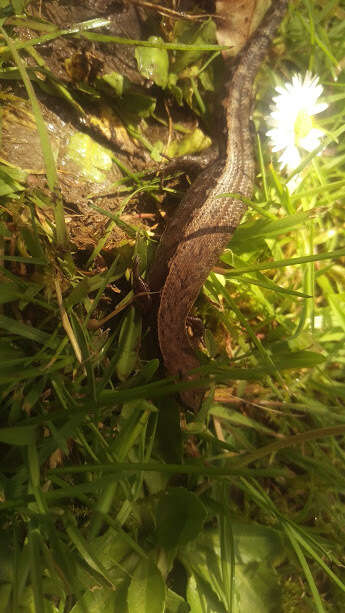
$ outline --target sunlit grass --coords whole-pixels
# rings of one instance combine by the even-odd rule
[[[130,277],[135,254],[144,274],[150,258],[152,232],[121,217],[134,198],[146,194],[156,208],[163,190],[174,192],[174,186],[145,172],[133,173],[114,158],[124,177],[117,183],[123,203],[119,211],[109,212],[91,200],[89,208],[107,216],[109,233],[118,225],[129,239],[113,253],[112,261],[103,268],[96,265],[109,236],[100,238],[80,266],[76,249],[68,241],[61,198],[26,185],[26,172],[5,163],[0,168],[1,215],[0,220],[0,384],[2,405],[0,491],[1,508],[0,589],[1,611],[74,612],[112,610],[123,612],[165,610],[169,612],[199,611],[240,613],[339,612],[344,601],[344,381],[345,346],[344,237],[344,78],[338,64],[344,54],[344,28],[340,3],[298,3],[292,6],[273,53],[258,78],[255,114],[258,179],[246,218],[206,284],[196,306],[205,323],[205,356],[199,371],[202,384],[211,390],[198,416],[186,412],[180,429],[180,403],[175,393],[192,383],[178,383],[161,375],[158,358],[147,359],[140,347],[150,333],[136,306]],[[319,148],[300,161],[301,180],[291,194],[286,186],[291,177],[280,170],[277,157],[269,149],[266,120],[276,85],[308,70],[319,76],[328,108],[319,120],[325,135]],[[55,180],[55,169],[34,89],[30,83],[36,71],[25,67],[23,50],[29,46],[39,54],[40,44],[53,37],[84,31],[80,24],[67,31],[47,31],[29,44],[15,39],[5,23],[6,42],[18,69],[15,74],[5,65],[2,78],[23,78],[39,128],[51,188]],[[77,93],[54,81],[54,92],[83,114]],[[203,96],[202,84],[192,75],[194,91]],[[143,584],[149,590],[150,600],[140,601]],[[184,50],[178,41],[160,48]],[[144,137],[141,146],[159,153]],[[195,49],[215,50],[201,42]],[[37,19],[35,30],[44,27]]]

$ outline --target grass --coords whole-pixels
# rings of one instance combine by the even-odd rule
[[[148,360],[139,346],[147,336],[147,325],[134,305],[130,274],[136,255],[144,273],[151,256],[152,232],[122,216],[141,194],[154,210],[164,194],[174,194],[172,184],[145,171],[134,173],[112,155],[112,162],[122,171],[115,187],[123,201],[118,212],[108,212],[92,198],[91,206],[107,217],[108,231],[120,226],[128,238],[114,251],[107,267],[96,265],[107,241],[102,236],[80,265],[79,252],[69,241],[61,195],[26,185],[27,172],[3,160],[0,169],[0,365],[1,420],[0,517],[0,613],[129,611],[205,612],[261,613],[340,612],[345,600],[344,549],[345,320],[344,265],[344,78],[340,68],[344,52],[344,4],[339,0],[312,3],[306,0],[293,3],[276,42],[275,51],[258,78],[255,116],[259,170],[254,197],[244,221],[222,258],[224,266],[211,273],[196,307],[204,322],[207,354],[199,370],[201,381],[212,390],[197,416],[186,412],[180,425],[180,402],[176,393],[187,385],[162,376],[158,357]],[[265,120],[275,84],[308,69],[319,75],[329,107],[320,120],[326,135],[320,156],[315,152],[302,161],[304,181],[291,195],[285,187],[285,180],[267,146]],[[53,77],[40,54],[40,44],[59,36],[77,36],[99,40],[97,19],[60,31],[36,18],[11,17],[2,27],[3,40],[1,78],[5,84],[21,79],[27,92],[41,143],[49,187],[54,188],[57,169],[37,98],[41,75],[45,75],[45,89],[85,117],[84,96],[95,96],[94,85],[86,93]],[[157,94],[189,101],[194,116],[207,111],[205,86],[213,80],[214,39],[212,25],[189,24],[183,37],[170,44],[156,43],[152,50],[166,88]],[[137,117],[125,113],[123,91],[114,104],[130,135],[139,136],[141,146],[159,158],[161,145],[150,141],[144,126],[167,121],[144,91],[136,99]],[[171,77],[167,54],[180,49],[181,77],[175,82]],[[29,42],[16,39],[12,26],[29,24],[39,35]],[[195,42],[194,55],[184,55],[186,41]],[[10,94],[2,90],[4,123]],[[182,123],[176,129],[189,137]],[[25,63],[28,54],[36,65]]]

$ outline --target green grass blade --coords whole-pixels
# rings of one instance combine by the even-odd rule
[[[36,121],[37,129],[40,139],[43,156],[46,170],[48,186],[53,191],[56,185],[57,180],[57,176],[54,156],[51,146],[48,133],[42,114],[37,98],[23,62],[10,37],[6,33],[2,26],[1,28],[1,32],[8,45],[14,60],[18,68],[32,106],[33,113]]]
[[[327,613],[323,606],[320,595],[306,559],[300,546],[298,542],[295,537],[294,533],[288,524],[284,522],[284,529],[291,544],[294,550],[302,568],[309,586],[315,605],[316,609],[318,613]]]

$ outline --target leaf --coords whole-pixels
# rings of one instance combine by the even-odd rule
[[[274,568],[280,564],[286,555],[281,535],[278,531],[260,525],[232,522],[232,531],[234,540],[235,574],[234,613],[276,613],[281,610],[279,585]],[[219,539],[219,534],[215,531],[207,531],[198,540],[188,545],[180,554],[180,559],[191,574],[188,582],[187,593],[187,600],[191,607],[191,613],[218,613],[228,611],[224,590],[221,567],[221,549]]]
[[[127,113],[144,118],[150,117],[155,110],[156,106],[156,99],[151,96],[137,92],[129,91],[124,95],[123,100],[123,105]]]
[[[157,435],[157,443],[162,457],[166,462],[173,463],[177,463],[181,462],[182,454],[182,439],[180,423],[180,406],[174,398],[167,397],[162,403],[158,414]]]
[[[175,24],[175,32],[179,42],[185,43],[197,46],[205,44],[214,43],[216,36],[216,27],[214,21],[209,19],[195,29],[195,25],[181,20]],[[176,53],[174,67],[174,72],[178,74],[188,66],[194,64],[204,56],[204,52],[199,49],[193,50],[191,47],[191,50],[179,52]]]
[[[272,570],[271,566],[265,563],[254,562],[245,566],[238,566],[236,570],[235,587],[235,600],[234,613],[248,613],[253,610],[256,613],[276,613],[281,610],[281,602],[278,583],[275,574]]]
[[[275,364],[279,370],[290,369],[310,368],[322,363],[326,361],[326,357],[321,354],[314,352],[303,350],[284,354],[273,354],[272,356]]]
[[[10,362],[14,362],[21,361],[25,359],[25,355],[19,348],[14,346],[9,339],[0,339],[0,373],[2,368]]]
[[[258,241],[265,239],[287,234],[289,232],[296,231],[308,221],[311,217],[310,212],[304,212],[291,215],[287,215],[277,220],[260,219],[248,222],[238,227],[231,241],[231,248],[236,250],[240,249],[246,252],[254,250]]]
[[[163,494],[157,508],[157,536],[159,544],[168,549],[180,546],[191,540],[195,539],[202,529],[206,516],[206,511],[204,506],[198,497],[191,492],[182,487],[180,488],[172,488]]]
[[[139,72],[145,77],[153,81],[157,85],[165,89],[168,83],[169,63],[169,57],[166,49],[160,49],[156,47],[149,48],[145,47],[137,47],[135,51],[135,55],[138,65]],[[163,40],[159,37],[151,36],[148,40],[150,42],[156,42]]]
[[[124,92],[125,86],[126,81],[124,76],[114,71],[115,72],[108,73],[99,78],[98,83],[103,81],[114,90],[117,96],[122,96]]]
[[[53,190],[56,184],[57,178],[56,166],[47,128],[43,118],[39,103],[24,64],[15,46],[10,37],[8,37],[4,29],[1,27],[2,34],[5,39],[20,73],[22,79],[32,106],[33,113],[35,118],[45,164],[48,184],[50,190]]]
[[[345,299],[345,293],[343,292],[339,294],[332,293],[327,296],[329,303],[334,315],[334,317],[340,327],[345,331],[345,317],[344,313]]]
[[[263,424],[237,411],[214,403],[208,414],[219,417],[223,420],[228,421],[233,424],[249,428],[253,428],[258,431],[271,435],[272,435],[272,430]]]
[[[45,613],[45,607],[44,607],[42,574],[41,569],[42,565],[40,548],[41,546],[41,537],[38,530],[34,529],[30,526],[28,539],[30,556],[30,568],[32,587],[34,599],[34,607],[35,613]]]
[[[71,610],[71,613],[98,613],[102,611],[106,612],[121,611],[121,613],[127,613],[126,608],[126,602],[125,600],[126,592],[121,584],[120,588],[117,588],[116,591],[107,588],[97,589],[93,588],[86,592],[83,596],[74,606]]]
[[[13,283],[9,282],[2,282],[0,287],[1,291],[0,296],[0,304],[4,304],[17,300],[22,297],[22,293],[21,292]]]
[[[19,15],[23,14],[24,10],[25,7],[27,3],[26,0],[12,0],[12,4],[16,14]]]
[[[126,380],[133,370],[137,362],[141,335],[141,319],[138,315],[134,307],[130,307],[122,323],[119,338],[118,352],[120,357],[117,361],[115,369],[117,376],[120,381]]]
[[[187,585],[187,599],[190,606],[190,613],[218,613],[218,609],[212,607],[211,603],[207,601],[206,596],[200,588],[199,584],[197,582],[196,578],[193,574],[189,579]]]
[[[252,285],[264,288],[282,294],[290,295],[302,298],[311,298],[312,296],[308,294],[301,292],[281,287],[276,284],[269,279],[264,275],[258,272],[257,274],[257,278],[245,277],[243,276],[241,279],[241,283],[245,283],[249,285]]]
[[[3,608],[2,610],[4,611],[8,610],[8,607],[10,603],[10,598],[12,590],[12,587],[10,583],[5,583],[0,586],[0,601]]]
[[[102,583],[105,588],[114,588],[113,580],[110,572],[104,566],[104,565],[93,552],[92,543],[84,537],[79,529],[70,523],[66,525],[66,532],[79,553],[84,563],[99,574],[100,578],[106,580]]]
[[[231,48],[230,55],[236,55],[243,46],[259,23],[267,5],[266,0],[247,0],[244,2],[241,0],[232,0],[230,10],[228,0],[217,0],[216,5],[216,11],[217,15],[220,19],[217,34],[218,43],[224,45],[229,45]]]
[[[0,165],[0,196],[11,195],[13,196],[16,192],[22,191],[26,188],[17,181],[25,182],[26,175],[23,171],[17,170],[22,172],[22,176],[18,173],[18,178],[11,168],[7,168],[5,165]]]
[[[103,565],[109,571],[110,575],[114,574],[114,581],[123,575],[125,579],[127,576],[125,565],[123,562],[134,550],[141,556],[145,555],[140,546],[132,538],[127,531],[123,530],[120,524],[115,529],[110,528],[102,535],[93,539],[90,545],[91,549],[96,557]]]
[[[29,339],[41,344],[46,344],[50,345],[49,341],[51,337],[51,335],[39,329],[33,327],[11,318],[9,318],[3,315],[0,315],[0,328],[4,329],[9,333]]]
[[[9,445],[22,446],[31,445],[35,443],[36,439],[36,426],[15,426],[17,427],[1,428],[0,431],[0,441]]]
[[[161,574],[157,566],[149,559],[142,559],[137,566],[135,570],[129,586],[127,599],[128,609],[128,613],[163,613],[165,608],[166,594],[165,584]]]
[[[281,562],[281,557],[283,553],[282,545],[283,543],[280,532],[269,527],[235,521],[233,524],[233,528],[235,547],[235,557],[237,563],[248,564],[255,562],[266,562],[272,565],[276,565]]]
[[[189,605],[186,602],[180,595],[168,588],[166,607],[167,607],[167,613],[189,613],[190,611]]]
[[[193,574],[189,579],[187,585],[187,600],[191,608],[189,613],[228,613],[221,601],[216,596],[207,583],[201,578]]]
[[[168,148],[166,153],[168,156],[170,158],[181,156],[188,154],[200,152],[211,146],[211,139],[207,136],[198,128],[197,128],[178,142],[176,141],[171,142]]]
[[[106,177],[105,173],[111,169],[112,165],[111,151],[99,144],[88,135],[80,132],[76,132],[72,134],[67,146],[67,159],[71,159],[80,169],[80,174],[87,179],[91,181],[100,183],[105,181]]]
[[[333,251],[293,258],[288,258],[246,266],[236,268],[227,273],[229,277],[241,275],[244,273],[253,272],[260,270],[269,270],[286,267],[291,265],[294,266],[310,262],[327,260],[330,259],[334,260],[341,257],[345,256],[345,249],[338,249]],[[224,252],[220,258],[231,266],[233,266],[232,257],[228,252]]]

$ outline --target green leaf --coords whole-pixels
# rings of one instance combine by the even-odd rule
[[[301,264],[317,261],[321,261],[330,259],[333,260],[345,256],[345,249],[339,249],[329,252],[321,253],[293,258],[289,258],[245,266],[231,270],[226,276],[236,276],[244,274],[242,273],[254,272],[260,270],[270,270],[280,268],[284,268],[288,266],[295,266]],[[230,256],[228,252],[224,252],[220,258],[231,266],[233,265],[231,254]]]
[[[289,232],[295,231],[306,223],[310,216],[310,212],[303,212],[297,214],[284,216],[282,219],[274,220],[260,219],[253,222],[249,222],[238,227],[231,241],[231,248],[239,249],[239,247],[244,248],[247,253],[249,249],[253,251],[256,247],[256,241],[281,235],[285,235]]]
[[[31,579],[35,608],[34,606],[35,613],[45,613],[44,599],[43,598],[42,565],[40,548],[41,544],[41,537],[39,530],[30,528],[29,537],[30,566]]]
[[[126,81],[124,76],[114,71],[115,72],[108,73],[102,76],[98,81],[103,81],[114,90],[117,96],[121,96],[124,94],[125,86]]]
[[[22,14],[27,3],[27,1],[25,0],[12,0],[12,4],[16,14],[19,15],[21,15]]]
[[[7,43],[19,71],[31,103],[36,122],[38,134],[39,134],[42,151],[46,169],[47,179],[48,185],[51,190],[54,190],[56,183],[57,175],[53,151],[52,150],[47,127],[44,121],[39,103],[24,64],[15,46],[10,37],[8,37],[4,29],[1,26],[1,32]]]
[[[345,301],[345,293],[343,292],[339,294],[332,293],[328,295],[327,298],[336,320],[341,327],[345,332],[345,317],[344,313]]]
[[[19,288],[16,287],[13,283],[9,282],[2,282],[0,288],[0,304],[4,304],[17,300],[22,297],[22,293]]]
[[[180,21],[176,23],[175,29],[179,42],[188,43],[197,47],[206,43],[213,43],[216,39],[216,24],[211,20],[206,21],[196,28],[195,29],[195,24],[194,23]],[[176,53],[176,57],[174,67],[174,72],[179,73],[188,66],[196,62],[203,57],[204,52],[196,48],[194,51],[191,46],[191,50]]]
[[[181,462],[182,456],[182,439],[180,421],[180,407],[177,401],[172,397],[168,397],[159,406],[157,430],[157,441],[161,455],[167,463],[177,463]]]
[[[272,357],[276,366],[279,370],[292,369],[309,368],[325,362],[326,358],[321,354],[314,352],[303,350],[284,354],[273,354]]]
[[[25,182],[26,172],[25,174],[23,170],[21,175],[12,171],[14,170],[3,165],[0,165],[0,196],[14,195],[16,192],[23,191],[25,188],[17,181]]]
[[[279,532],[264,526],[232,522],[232,530],[234,542],[235,567],[234,571],[235,579],[234,607],[232,613],[276,613],[281,610],[279,585],[274,569],[281,563],[285,556],[285,551],[282,538]],[[187,598],[191,608],[191,613],[228,613],[228,609],[222,575],[222,565],[219,535],[216,531],[207,531],[198,540],[188,545],[180,554],[181,561],[191,573],[187,589]]]
[[[234,613],[248,613],[253,610],[256,613],[276,613],[281,610],[281,601],[277,579],[270,565],[262,562],[256,562],[246,565],[241,565],[236,568]]]
[[[17,427],[1,428],[0,431],[0,441],[9,445],[21,446],[32,445],[36,442],[36,426],[15,426]]]
[[[3,315],[0,315],[0,327],[10,333],[19,336],[29,339],[41,344],[49,343],[50,335],[43,331],[23,323],[14,319],[9,318]]]
[[[188,604],[186,602],[181,596],[170,589],[168,589],[167,597],[166,606],[167,613],[189,613],[190,609]]]
[[[128,91],[123,98],[123,106],[126,110],[127,113],[144,118],[150,117],[155,110],[156,106],[156,99],[151,96],[146,95],[139,92]]]
[[[4,611],[8,610],[8,607],[10,602],[10,598],[12,590],[12,585],[9,583],[5,583],[0,586],[0,600],[2,608],[3,612]]]
[[[163,613],[165,608],[166,594],[165,584],[161,574],[157,566],[149,559],[142,559],[137,566],[135,570],[129,586],[127,599],[128,609],[128,613]]]
[[[88,135],[80,132],[74,132],[71,136],[67,146],[67,152],[66,157],[74,162],[80,168],[80,174],[90,181],[101,183],[105,181],[106,177],[105,173],[111,169],[112,165],[112,159],[110,150],[99,144]]]
[[[284,551],[282,547],[283,541],[281,533],[278,531],[268,527],[236,521],[232,524],[233,530],[235,546],[235,555],[237,563],[248,564],[255,562],[267,562],[274,566],[279,564],[284,556]]]
[[[140,547],[131,541],[130,537],[127,532],[123,531],[119,525],[116,529],[110,528],[103,534],[99,537],[94,538],[90,543],[90,549],[97,558],[109,572],[114,574],[114,580],[123,574],[124,577],[127,576],[125,569],[121,572],[121,563],[132,551],[135,547],[140,551]]]
[[[122,584],[116,591],[106,588],[98,589],[90,588],[74,606],[71,610],[71,613],[93,613],[121,611],[121,613],[127,613],[126,600],[125,601],[126,591],[123,590]]]
[[[191,540],[195,539],[202,529],[206,516],[206,511],[204,506],[200,500],[195,494],[181,487],[182,488],[172,488],[163,494],[157,508],[157,536],[159,544],[168,549],[180,546]]]
[[[202,151],[209,147],[212,143],[211,139],[207,136],[198,128],[189,134],[179,141],[173,141],[169,146],[166,153],[169,157],[175,157],[182,156],[188,154],[201,152]]]
[[[192,575],[189,579],[187,585],[187,600],[190,606],[190,613],[228,613],[221,601],[217,597],[208,584],[200,577],[196,575]],[[212,572],[212,566],[209,571]]]
[[[40,242],[35,231],[36,229],[34,225],[34,231],[33,231],[27,227],[23,227],[22,231],[22,235],[26,245],[29,253],[34,257],[41,260],[44,260],[44,253]]]
[[[149,48],[145,47],[137,47],[135,51],[135,55],[138,65],[139,72],[145,77],[153,81],[157,85],[165,89],[168,83],[169,63],[169,57],[166,49],[160,49],[156,47]],[[156,43],[154,42],[163,41],[160,37],[151,36],[147,41]]]
[[[66,531],[71,541],[77,549],[84,563],[97,572],[100,576],[100,578],[106,579],[102,583],[104,587],[108,587],[113,588],[114,586],[113,580],[111,574],[93,552],[92,543],[90,542],[84,537],[79,529],[71,524],[67,524],[66,527]]]
[[[134,307],[130,307],[122,323],[120,332],[118,349],[120,358],[117,361],[115,369],[117,376],[120,381],[126,380],[133,370],[137,362],[141,335],[141,320]]]

